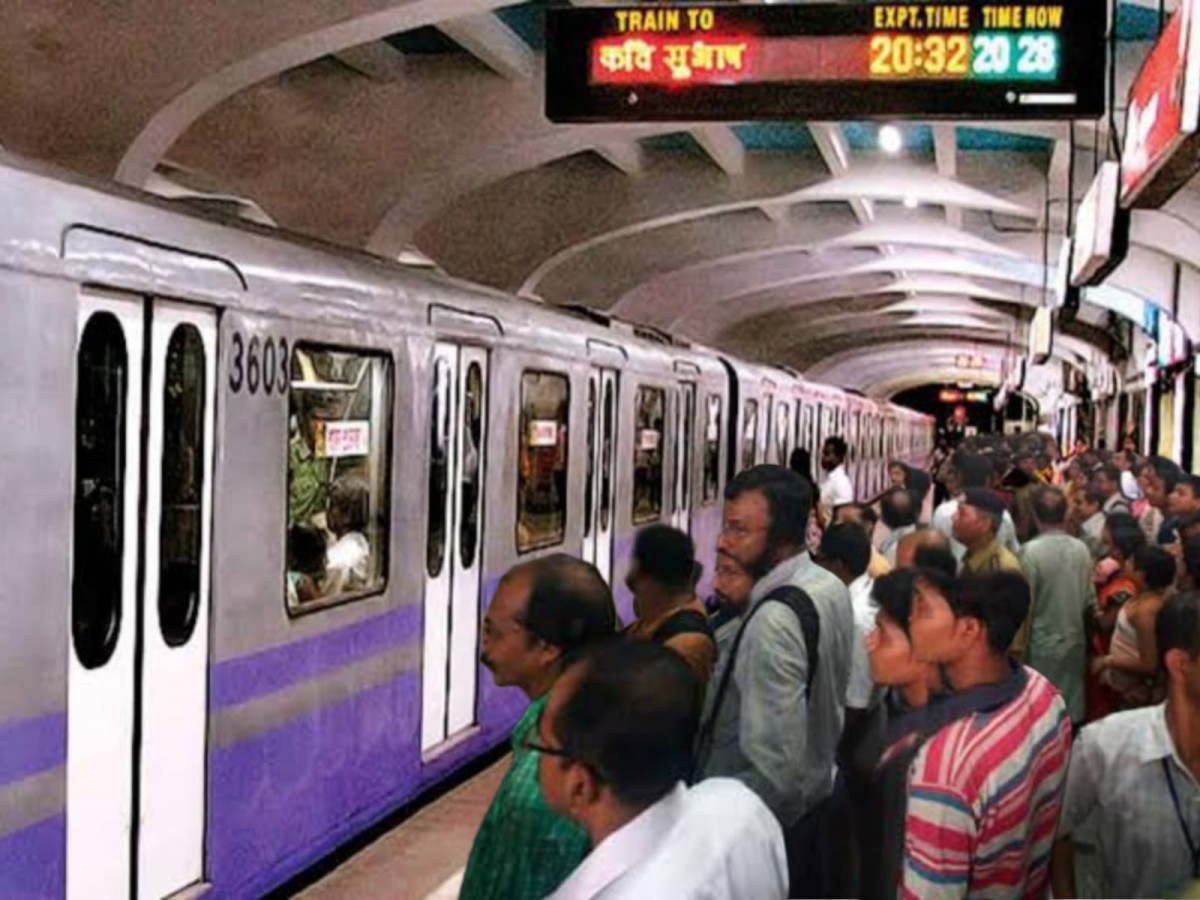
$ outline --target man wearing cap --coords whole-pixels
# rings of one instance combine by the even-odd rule
[[[997,537],[1006,510],[1003,502],[997,494],[987,488],[967,488],[963,494],[953,521],[953,537],[967,548],[961,570],[962,575],[976,575],[998,571],[1022,572],[1020,561]],[[1027,619],[1019,630],[1009,651],[1022,658],[1029,642],[1029,624]]]

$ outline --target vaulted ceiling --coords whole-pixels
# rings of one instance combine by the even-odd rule
[[[213,0],[164,6],[149,0],[90,3],[43,0],[6,9],[0,43],[0,147],[168,195],[202,194],[240,214],[389,257],[416,249],[450,273],[557,303],[582,303],[748,356],[792,365],[814,376],[881,395],[933,379],[995,380],[1005,353],[1023,345],[1026,323],[1052,281],[1069,195],[1078,200],[1108,143],[1107,123],[904,123],[901,154],[881,153],[876,124],[856,122],[557,126],[542,116],[542,3],[475,0]],[[1200,225],[1200,195],[1186,188],[1160,212],[1136,213],[1130,258],[1110,279],[1111,288],[1155,303],[1176,264],[1200,264],[1200,244],[1180,235]],[[1117,5],[1117,98],[1123,98],[1160,25],[1158,0],[1125,0]],[[1081,367],[1106,350],[1105,309],[1086,303],[1080,321],[1056,347],[1056,355]],[[967,349],[985,359],[984,373],[958,371],[955,358]],[[1121,128],[1123,100],[1112,119]]]

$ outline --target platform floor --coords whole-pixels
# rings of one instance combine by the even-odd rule
[[[305,900],[362,900],[388,897],[397,900],[455,900],[475,833],[510,763],[507,755],[500,761],[439,799],[349,859],[321,880],[295,895]]]

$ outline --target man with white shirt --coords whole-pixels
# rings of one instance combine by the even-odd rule
[[[853,502],[855,498],[852,483],[846,471],[845,462],[848,451],[846,441],[840,436],[831,436],[824,441],[820,461],[822,469],[826,474],[819,486],[820,505],[823,517],[822,526],[831,522],[833,514],[839,506]]]
[[[987,459],[981,456],[959,452],[955,456],[945,483],[952,497],[937,507],[930,524],[949,539],[956,559],[961,563],[966,554],[966,547],[954,538],[953,523],[963,492],[969,488],[989,488],[994,471]],[[1002,545],[1015,555],[1020,551],[1014,523],[1010,513],[1004,509],[997,538]]]
[[[668,897],[678,900],[783,900],[787,891],[787,866],[782,830],[769,809],[751,790],[734,779],[710,779],[688,789],[685,784],[700,716],[700,700],[694,675],[674,653],[657,645],[631,642],[595,649],[566,671],[555,684],[538,728],[539,782],[550,808],[580,824],[588,833],[592,849],[582,863],[551,896],[550,900],[628,900]]]
[[[1072,750],[1052,864],[1052,889],[1056,898],[1075,898],[1074,836],[1086,827],[1098,847],[1101,878],[1099,897],[1193,896],[1186,890],[1200,878],[1200,594],[1188,591],[1169,598],[1157,615],[1155,634],[1159,662],[1167,681],[1166,703],[1116,713],[1084,727]]]
[[[854,621],[854,643],[852,648],[849,680],[844,701],[849,715],[860,713],[869,707],[874,696],[874,687],[866,645],[867,635],[874,629],[877,607],[872,597],[874,581],[867,572],[871,546],[861,529],[849,523],[832,525],[824,532],[819,551],[819,562],[848,586]]]

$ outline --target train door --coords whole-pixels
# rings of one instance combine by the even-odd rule
[[[692,383],[682,383],[677,393],[674,438],[674,503],[672,515],[672,525],[682,531],[690,534],[691,526],[694,427],[696,412],[696,385]]]
[[[478,636],[481,600],[482,505],[485,496],[488,390],[488,354],[484,349],[439,342],[435,347],[431,385],[429,508],[424,613],[421,751],[429,750],[476,723]]]
[[[203,880],[213,437],[217,326],[213,309],[93,291],[81,297],[76,358],[76,428],[67,736],[67,897],[165,896]]]
[[[595,565],[607,583],[611,583],[612,552],[614,533],[613,501],[615,484],[616,400],[617,376],[615,370],[596,367],[589,376],[588,394],[588,475],[585,487],[583,559]]]

